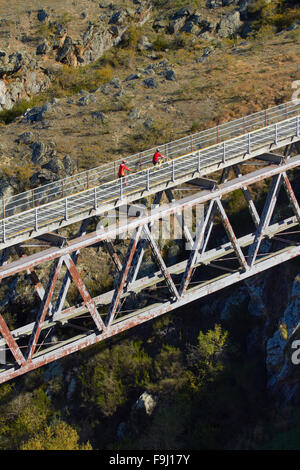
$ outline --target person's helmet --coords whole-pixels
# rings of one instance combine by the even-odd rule
[[[159,148],[157,148],[156,151],[159,152]]]
[[[122,160],[122,163],[127,163],[127,161],[126,160]]]

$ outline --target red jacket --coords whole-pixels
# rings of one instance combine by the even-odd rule
[[[160,153],[156,151],[153,156],[153,163],[155,163],[159,161],[159,158],[163,158],[163,157]]]
[[[125,164],[121,164],[119,168],[118,175],[119,176],[124,176],[125,174],[125,170],[130,171],[129,167],[128,169],[127,166]]]

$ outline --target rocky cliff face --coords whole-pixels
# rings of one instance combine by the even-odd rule
[[[266,367],[268,375],[268,388],[280,398],[281,402],[299,404],[300,400],[299,366],[294,364],[291,359],[291,339],[298,336],[293,335],[299,326],[300,320],[300,275],[298,274],[294,280],[291,293],[291,297],[289,302],[278,322],[277,327],[273,335],[266,340]]]
[[[140,51],[153,49],[153,43],[163,35],[170,39],[175,36],[178,40],[187,37],[193,42],[206,41],[208,44],[217,40],[230,39],[236,37],[246,37],[251,31],[251,21],[256,18],[251,13],[254,0],[207,0],[204,6],[197,8],[188,5],[170,13],[162,8],[161,12],[151,1],[132,0],[123,4],[104,2],[91,6],[91,17],[84,10],[77,20],[64,18],[56,14],[54,9],[50,8],[26,11],[30,19],[26,33],[20,35],[16,24],[16,33],[9,31],[8,47],[0,49],[0,109],[10,109],[19,101],[30,97],[46,89],[51,83],[51,69],[61,67],[62,64],[72,67],[84,66],[95,62],[107,51],[121,43],[127,30],[132,27],[139,28],[147,23],[152,36],[152,41],[145,37],[140,38],[138,47]],[[0,20],[0,37],[2,33],[1,24],[7,30],[9,22]],[[20,42],[13,42],[14,38]],[[77,21],[78,28],[74,27]]]

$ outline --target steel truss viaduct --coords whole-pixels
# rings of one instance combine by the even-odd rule
[[[300,165],[299,104],[288,104],[293,116],[286,115],[287,105],[276,108],[275,122],[264,122],[264,126],[246,133],[244,126],[235,132],[239,135],[203,148],[199,139],[193,138],[197,145],[189,152],[181,148],[182,156],[176,155],[158,169],[138,167],[137,172],[128,178],[128,186],[110,175],[110,194],[106,182],[41,204],[13,211],[11,203],[11,214],[3,213],[1,232],[0,282],[10,287],[10,281],[18,276],[25,277],[39,301],[34,320],[12,329],[8,314],[0,314],[0,351],[4,352],[0,366],[0,383],[4,382],[115,335],[238,282],[300,255],[299,235],[300,209],[296,189]],[[105,292],[94,294],[89,291],[86,280],[79,267],[94,250],[104,252],[109,256],[115,271],[113,285]],[[177,223],[185,242],[182,248],[182,261],[170,264],[162,254],[161,244],[154,234],[161,221],[170,220],[170,231]],[[243,194],[249,222],[243,226],[233,219],[227,200],[238,191]],[[129,217],[112,224],[106,216],[109,210],[116,209],[120,212],[129,205]],[[143,273],[143,264],[147,254],[151,256],[155,269]],[[192,224],[187,221],[187,214],[193,214],[200,209],[204,215]],[[68,296],[71,284],[82,300],[72,302]],[[151,212],[141,205],[147,198],[153,202]],[[67,227],[78,231],[76,236],[68,238],[65,231]],[[135,308],[130,310],[126,307],[133,298],[137,300]],[[147,299],[143,306],[138,301],[141,291]],[[175,199],[180,192],[189,189],[188,196]],[[16,195],[14,205],[22,199],[29,195]],[[264,189],[257,198],[257,188],[263,184]],[[243,120],[248,123],[251,116]],[[267,250],[265,240],[269,241]]]

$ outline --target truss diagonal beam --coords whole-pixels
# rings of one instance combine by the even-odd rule
[[[2,336],[6,342],[17,363],[20,365],[24,363],[25,359],[20,349],[12,335],[2,315],[0,313],[0,331]]]
[[[215,203],[212,208],[209,220],[207,226],[205,237],[202,245],[200,248],[200,254],[203,254],[206,250],[207,246],[213,226],[217,212],[217,206]],[[231,167],[227,167],[223,169],[219,182],[219,185],[227,182],[228,180],[229,175]]]
[[[135,282],[137,276],[140,268],[145,251],[147,247],[148,241],[146,237],[144,237],[139,240],[137,248],[135,252],[130,271],[129,270],[127,281],[127,288],[131,283]],[[154,208],[158,207],[161,201],[163,192],[159,192],[155,194],[155,195],[152,207]],[[149,223],[151,224],[147,224],[150,230],[153,224],[154,223]]]
[[[203,223],[198,227],[193,245],[187,264],[181,283],[179,291],[180,297],[184,296],[191,278],[193,268],[197,259],[198,253],[203,241],[208,223],[210,219],[211,212],[215,202],[214,200],[211,200]]]
[[[65,274],[59,294],[54,308],[53,314],[53,318],[56,318],[61,312],[63,308],[66,298],[71,282],[71,278],[69,270],[67,270],[66,274]],[[82,236],[86,234],[87,224],[88,226],[88,220],[84,220],[81,224],[80,228],[77,234],[77,236]],[[73,252],[71,256],[74,263],[76,264],[79,256],[80,250],[76,250],[78,251]]]
[[[179,294],[170,274],[159,251],[155,242],[147,225],[146,224],[143,228],[143,229],[148,239],[152,252],[157,263],[164,277],[168,287],[170,291],[173,295],[175,298],[179,299]]]
[[[96,305],[94,301],[91,297],[77,269],[75,264],[70,255],[65,255],[64,259],[71,276],[75,284],[83,299],[85,304],[89,311],[99,331],[105,330],[105,326],[97,309]]]
[[[127,253],[125,261],[123,265],[122,271],[119,278],[118,283],[115,289],[113,297],[108,313],[106,321],[106,326],[109,326],[113,320],[117,311],[118,306],[127,278],[136,248],[138,240],[140,236],[142,229],[142,225],[136,229],[134,234],[131,239]]]
[[[258,227],[259,226],[260,218],[255,206],[252,197],[246,185],[241,188],[242,190],[248,205],[251,216],[256,227]],[[236,177],[241,177],[242,175],[238,165],[234,165],[233,167]]]
[[[54,291],[55,286],[60,272],[64,257],[61,257],[54,262],[49,279],[48,283],[41,306],[36,319],[32,334],[30,339],[26,357],[26,360],[31,360],[35,350],[39,337],[41,330],[42,324],[44,321],[49,308],[50,304]]]
[[[282,172],[283,179],[283,183],[292,208],[299,224],[300,224],[300,208],[296,197],[288,177],[287,176],[286,172]]]
[[[216,197],[216,201],[223,223],[224,227],[238,259],[241,266],[246,270],[248,267],[246,260],[237,240],[231,225],[225,211],[220,199]]]

